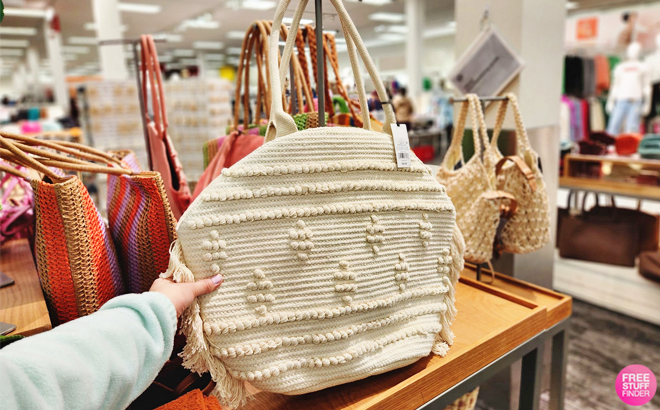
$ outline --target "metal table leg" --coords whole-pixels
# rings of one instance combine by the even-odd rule
[[[538,347],[525,355],[522,360],[520,391],[519,409],[524,410],[538,410],[539,407],[542,384],[543,354],[544,344],[540,343]]]
[[[549,410],[563,410],[564,406],[564,399],[566,379],[566,371],[568,347],[568,334],[565,328],[553,336],[552,345],[552,355],[551,376],[550,387]]]

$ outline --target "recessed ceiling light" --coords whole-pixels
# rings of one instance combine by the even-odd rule
[[[37,18],[45,18],[48,11],[43,9],[29,8],[4,8],[4,16],[26,17]]]
[[[394,33],[383,33],[378,36],[380,39],[393,42],[403,41],[405,38],[405,36],[400,34]]]
[[[173,50],[173,55],[177,57],[192,57],[195,55],[195,51],[190,49],[177,49]]]
[[[379,25],[374,28],[374,30],[378,33],[394,33],[405,34],[409,31],[406,25]]]
[[[245,37],[245,33],[244,31],[236,30],[230,30],[232,31],[228,31],[225,35],[226,38],[231,39],[242,39]]]
[[[456,34],[456,26],[447,25],[433,28],[429,28],[423,31],[423,38],[434,38],[452,35]]]
[[[69,44],[90,45],[94,45],[98,44],[98,39],[95,37],[90,37],[92,36],[87,37],[81,36],[73,36],[68,38],[68,42]]]
[[[245,0],[240,3],[240,7],[243,9],[258,10],[269,10],[274,8],[278,5],[276,1],[266,0]]]
[[[79,54],[86,54],[90,51],[89,47],[83,46],[62,46],[61,48],[63,52]]]
[[[87,22],[89,23],[84,23],[84,29],[90,31],[96,31],[96,24],[93,22]],[[120,28],[120,30],[122,33],[127,31],[128,29],[126,25],[121,25]]]
[[[577,2],[573,1],[567,1],[565,4],[565,8],[568,10],[572,10],[578,8],[579,6],[579,4]]]
[[[180,63],[184,65],[191,66],[191,65],[194,66],[198,65],[198,63],[197,59],[189,58],[183,58],[185,59],[180,59],[179,62]]]
[[[357,3],[358,2],[363,4],[376,5],[383,5],[392,3],[392,0],[347,0],[345,1]]]
[[[27,40],[19,40],[7,39],[3,39],[0,43],[3,47],[9,47],[24,48],[29,46],[29,41]]]
[[[118,5],[118,10],[125,12],[141,13],[148,14],[155,14],[160,13],[161,9],[160,5],[149,4],[129,3],[124,3],[120,2]]]
[[[230,47],[226,49],[227,54],[238,55],[240,55],[242,51],[242,48],[240,47]]]
[[[374,21],[395,22],[403,22],[405,19],[405,15],[401,13],[378,12],[369,15],[369,19]]]
[[[222,61],[225,59],[225,55],[223,54],[205,54],[204,57],[206,60],[211,61]]]
[[[224,43],[220,42],[206,41],[196,41],[194,42],[193,43],[193,48],[198,49],[220,50],[224,47]]]
[[[304,18],[300,20],[300,26],[304,26],[309,24],[313,24],[314,22],[313,20],[309,19],[304,19]],[[291,25],[293,21],[293,18],[291,17],[284,17],[282,21],[284,23],[282,24]]]
[[[0,49],[0,56],[23,56],[24,52],[24,50],[20,49]]]
[[[37,29],[30,27],[4,27],[0,26],[0,34],[5,35],[31,36],[37,35]]]
[[[173,43],[182,42],[183,40],[183,35],[179,34],[163,33],[159,33],[152,36],[156,39],[163,39],[167,42],[169,43]]]

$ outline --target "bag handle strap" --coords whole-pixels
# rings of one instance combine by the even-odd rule
[[[500,159],[497,163],[495,169],[495,174],[499,175],[505,163],[509,161],[513,162],[526,178],[533,194],[537,189],[537,185],[536,178],[534,173],[520,156],[515,155],[513,156],[506,156]]]
[[[453,170],[454,167],[459,161],[465,163],[462,146],[468,113],[469,113],[472,125],[472,134],[474,146],[474,159],[481,161],[482,151],[482,144],[486,151],[484,154],[484,162],[488,168],[490,161],[490,153],[487,136],[485,130],[485,121],[483,118],[483,113],[479,105],[480,103],[476,94],[467,94],[461,105],[458,119],[450,145],[441,164],[445,169]]]
[[[293,119],[284,112],[281,101],[282,86],[275,59],[269,59],[271,82],[272,86],[271,91],[272,108],[266,141],[296,132],[297,128]],[[381,101],[388,102],[388,97],[381,79],[378,75],[374,64],[354,24],[348,15],[341,0],[330,0],[336,10],[341,21],[345,26],[349,36],[353,40],[374,84]],[[391,125],[396,122],[391,104],[383,104],[386,118],[383,129],[387,134],[392,135]],[[301,0],[295,12],[291,26],[291,30],[297,30],[308,0]],[[279,69],[287,66],[292,53],[295,37],[288,38],[282,56],[282,62]],[[275,16],[274,26],[279,27],[289,4],[291,0],[282,0],[278,5]],[[278,43],[276,34],[274,29],[270,38],[270,54],[278,54]]]
[[[142,88],[143,98],[146,102],[148,98],[147,82],[151,89],[152,108],[154,116],[154,122],[159,133],[164,136],[168,126],[162,81],[162,76],[154,40],[151,35],[142,35],[140,39],[141,43],[142,73],[143,77]],[[148,111],[146,105],[144,114],[149,121]]]
[[[100,150],[81,144],[72,142],[55,140],[43,140],[32,137],[3,132],[0,132],[1,135],[10,140],[17,141],[23,145],[32,146],[40,146],[52,149],[78,157],[85,160],[104,163],[111,165],[123,166],[120,160]],[[70,160],[72,158],[66,157]]]
[[[31,168],[47,176],[52,180],[57,182],[61,182],[64,180],[52,170],[45,166],[35,159],[27,155],[14,145],[11,141],[0,134],[0,146],[5,149],[0,149],[0,158]]]
[[[169,125],[167,116],[165,96],[163,84],[162,74],[158,57],[156,45],[152,35],[147,35],[147,41],[149,46],[152,66],[155,75],[156,85],[156,90],[158,93],[158,100],[161,113],[162,127],[163,127],[162,131],[165,133]]]
[[[492,200],[499,199],[508,199],[510,202],[508,209],[509,214],[513,214],[516,212],[518,205],[516,198],[510,193],[505,191],[497,190],[493,190],[491,191],[487,191],[482,194],[484,198]]]
[[[29,177],[18,169],[8,165],[4,161],[0,163],[0,171],[1,171],[9,175],[13,175],[13,176],[27,180],[28,178]]]
[[[516,151],[519,156],[525,159],[531,169],[536,172],[538,167],[535,156],[531,147],[522,116],[517,98],[514,93],[507,93],[504,100],[500,102],[496,116],[496,121],[493,130],[493,134],[490,145],[494,152],[499,153],[498,143],[498,139],[501,133],[508,106],[512,107],[514,117],[516,137]]]

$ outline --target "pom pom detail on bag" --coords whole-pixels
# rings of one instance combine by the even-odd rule
[[[183,314],[182,325],[187,341],[183,354],[185,366],[197,372],[209,371],[217,385],[213,392],[225,404],[236,408],[247,400],[246,381],[263,390],[287,394],[302,394],[378,374],[413,363],[432,352],[445,355],[454,339],[450,326],[455,314],[455,286],[463,266],[463,240],[455,222],[456,212],[444,188],[413,154],[411,169],[397,169],[392,135],[371,131],[362,80],[356,72],[364,129],[332,127],[298,131],[293,118],[284,111],[281,96],[284,72],[277,72],[278,33],[274,30],[271,34],[271,121],[264,145],[222,173],[198,197],[178,223],[178,240],[173,243],[168,271],[162,275],[180,282],[190,282],[222,273],[225,282],[218,290],[198,298]],[[382,99],[388,98],[356,29],[339,0],[331,0],[341,19],[353,68],[358,66],[354,42]],[[288,37],[280,65],[287,68],[295,36]],[[279,27],[289,1],[280,2],[273,27]],[[307,2],[303,0],[297,8],[291,30],[296,30]],[[386,131],[395,120],[391,108],[386,106]]]

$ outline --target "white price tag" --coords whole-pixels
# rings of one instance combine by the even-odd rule
[[[411,168],[411,155],[408,135],[407,128],[405,124],[392,124],[391,126],[394,142],[395,152],[397,164],[398,168]]]

